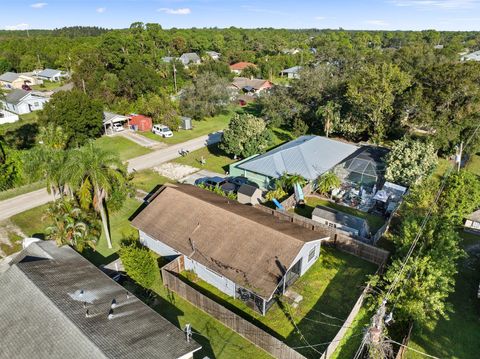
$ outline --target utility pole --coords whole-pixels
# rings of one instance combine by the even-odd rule
[[[83,78],[82,81],[83,92],[86,94],[86,91],[85,82]]]
[[[174,85],[174,89],[176,95],[177,92],[177,85],[176,74],[177,70],[176,69],[175,62],[173,59],[173,69]]]
[[[464,144],[463,141],[461,141],[459,149],[457,153],[457,159],[456,157],[457,163],[457,172],[460,171],[461,167],[462,156],[463,152],[463,148]]]

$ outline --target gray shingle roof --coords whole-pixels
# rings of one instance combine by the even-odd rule
[[[476,222],[480,222],[480,209],[467,216],[467,219],[469,219]]]
[[[31,93],[22,89],[15,89],[8,94],[6,95],[5,100],[7,103],[14,104],[14,105],[17,104],[24,98],[30,94]]]
[[[37,74],[37,75],[41,77],[50,78],[55,76],[62,72],[60,71],[62,70],[50,69],[45,69],[43,70]]]
[[[0,303],[0,346],[5,357],[12,358],[176,358],[201,348],[194,340],[187,344],[183,332],[173,325],[131,294],[127,298],[127,291],[68,246],[57,248],[54,242],[41,242],[32,244],[20,254],[7,270],[0,274],[0,288],[2,288],[2,299]],[[113,310],[113,318],[107,319],[113,298],[117,302]],[[89,317],[85,316],[88,308]]]
[[[365,224],[366,220],[343,212],[337,211],[331,208],[318,205],[312,213],[312,218],[315,216],[325,219],[331,222],[341,224],[350,228],[352,228],[362,232]]]
[[[16,80],[20,75],[16,73],[11,72],[7,72],[1,75],[0,76],[0,81],[8,82],[12,82]]]
[[[326,172],[359,149],[357,146],[323,137],[310,135],[300,137],[262,155],[258,156],[238,165],[239,168],[274,178],[280,177],[283,173],[294,174],[298,174],[309,180],[314,180],[320,175]]]

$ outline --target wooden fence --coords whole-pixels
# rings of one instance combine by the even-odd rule
[[[383,266],[389,257],[389,251],[376,247],[357,239],[350,233],[333,228],[321,223],[293,213],[283,211],[279,211],[260,205],[255,207],[280,219],[294,223],[295,223],[309,229],[326,235],[330,237],[330,240],[325,243],[329,245],[332,245],[345,252],[349,253],[380,266]]]
[[[209,298],[178,278],[177,274],[181,268],[180,257],[165,265],[161,270],[163,282],[167,289],[176,293],[197,307],[208,313],[228,327],[254,344],[272,355],[273,357],[281,359],[305,359],[305,357],[276,338],[231,311],[220,304]]]

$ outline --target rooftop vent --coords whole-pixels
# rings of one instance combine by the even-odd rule
[[[111,303],[111,309],[115,309],[113,308],[117,307],[117,303],[115,298],[114,298]]]
[[[109,321],[110,320],[114,318],[115,317],[113,309],[110,309],[108,316]]]

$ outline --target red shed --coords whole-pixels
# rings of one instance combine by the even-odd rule
[[[143,131],[151,131],[153,124],[152,119],[149,117],[142,115],[131,115],[130,118],[130,126],[134,127],[136,129],[134,130]]]

